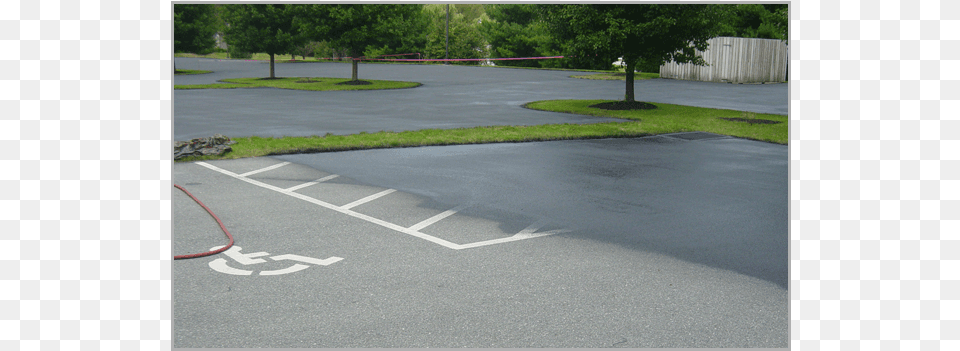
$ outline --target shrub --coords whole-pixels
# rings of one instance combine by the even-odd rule
[[[252,58],[253,54],[248,52],[245,52],[238,50],[231,46],[229,49],[228,57],[230,58],[237,59],[248,59]]]

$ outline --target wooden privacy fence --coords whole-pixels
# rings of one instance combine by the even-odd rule
[[[774,39],[740,38],[735,37],[719,37],[708,40],[709,45],[706,51],[697,51],[710,66],[698,66],[691,64],[678,64],[672,61],[660,66],[660,77],[672,79],[736,83],[756,83],[785,82],[788,59],[788,49],[785,41]]]

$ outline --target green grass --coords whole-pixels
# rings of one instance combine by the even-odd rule
[[[659,134],[679,132],[701,131],[787,145],[788,141],[788,116],[782,115],[751,113],[745,113],[741,111],[716,109],[657,103],[658,108],[651,110],[638,110],[616,111],[597,109],[588,106],[611,100],[550,100],[528,103],[523,107],[538,110],[618,118],[641,121],[645,132],[652,134]],[[778,124],[752,124],[718,119],[722,118],[754,118],[783,122]]]
[[[279,138],[247,137],[232,138],[238,143],[232,146],[233,151],[221,156],[208,156],[184,158],[176,162],[184,162],[219,159],[232,159],[287,154],[343,151],[369,149],[513,142],[584,139],[638,137],[677,132],[702,131],[787,145],[787,116],[778,115],[746,113],[739,111],[704,108],[657,103],[658,109],[638,111],[609,111],[586,107],[606,100],[553,100],[529,103],[524,107],[541,110],[609,117],[622,118],[629,121],[588,124],[558,124],[527,126],[500,126],[446,129],[429,129],[416,131],[363,133],[348,135],[332,135],[304,137],[283,137]],[[737,118],[754,118],[781,121],[781,124],[751,124],[721,120],[716,117]]]
[[[174,57],[201,58],[209,58],[222,59],[226,59],[228,54],[225,52],[215,52],[205,55],[201,55],[190,53],[174,53]]]
[[[178,69],[173,73],[176,75],[185,75],[204,74],[211,73],[214,71],[200,70],[194,70]]]
[[[617,73],[623,73],[621,72],[614,72],[612,73],[608,72],[603,74],[583,75],[579,75],[569,76],[572,78],[584,79],[599,80],[616,80],[625,81],[626,78],[625,75],[617,75]],[[643,72],[635,74],[634,80],[656,79],[660,78],[659,73],[652,73]]]
[[[336,84],[351,80],[347,78],[285,77],[276,79],[250,78],[240,78],[224,79],[220,81],[225,83],[186,85],[175,85],[174,89],[184,90],[189,89],[223,89],[267,87],[285,89],[319,91],[352,90],[373,90],[413,88],[423,84],[415,82],[373,80],[364,80],[374,84],[368,85],[338,85]]]
[[[177,161],[182,162],[218,159],[231,159],[286,154],[340,151],[383,148],[514,142],[525,142],[555,140],[586,139],[620,137],[637,137],[649,135],[639,122],[630,121],[579,125],[575,124],[559,124],[528,126],[500,126],[447,129],[432,129],[398,132],[383,131],[374,133],[363,133],[348,135],[335,135],[329,134],[325,136],[269,138],[257,137],[230,138],[238,143],[232,146],[233,151],[221,156],[188,157]]]

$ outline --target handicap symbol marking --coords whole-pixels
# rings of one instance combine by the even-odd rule
[[[226,256],[243,265],[250,265],[268,262],[260,257],[267,256],[270,253],[262,252],[258,252],[246,254],[239,252],[243,249],[236,245],[223,252]],[[343,259],[339,257],[332,257],[325,259],[321,259],[291,254],[286,254],[269,257],[273,261],[289,260],[324,266],[337,262]],[[210,262],[209,265],[213,270],[223,273],[234,275],[251,275],[253,271],[245,270],[232,267],[227,264],[227,260],[223,258],[219,258]],[[291,266],[283,269],[265,271],[261,271],[258,275],[278,275],[296,272],[311,267],[307,265],[296,263]],[[210,249],[212,251],[222,248],[224,246],[217,246]]]

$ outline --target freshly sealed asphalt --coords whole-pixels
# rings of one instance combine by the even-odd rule
[[[224,254],[174,262],[174,348],[344,347],[723,347],[786,348],[789,342],[787,167],[787,146],[702,133],[681,133],[641,138],[428,147],[277,156],[174,165],[174,182],[190,191],[214,211],[233,234],[246,259]],[[572,73],[461,67],[409,66],[413,72],[450,69],[464,78],[470,71],[485,73],[462,83],[424,74],[424,87],[391,93],[427,91],[431,83],[440,86],[420,98],[463,110],[462,119],[449,123],[520,124],[510,118],[538,123],[578,123],[561,114],[524,115],[534,112],[517,107],[524,102],[556,98],[587,98],[604,94],[604,82],[565,78]],[[315,106],[338,105],[340,117],[292,126],[285,125],[296,114],[278,103],[264,109],[285,114],[269,122],[253,122],[260,113],[252,100],[269,96],[290,102],[312,100],[301,92],[258,89],[246,92],[225,90],[175,92],[175,134],[181,133],[181,99],[205,108],[204,93],[223,92],[217,103],[248,105],[249,122],[272,126],[263,136],[297,130],[364,130],[364,123],[332,123],[350,116],[351,103],[362,118],[392,121],[399,130],[424,128],[424,120],[442,124],[443,117],[416,119],[411,111],[428,111],[430,104],[393,106],[394,119],[374,109],[360,93],[323,100]],[[216,223],[189,197],[174,189],[174,254],[202,252],[227,242]],[[243,76],[248,63],[227,62],[218,70],[220,76]],[[701,84],[692,84],[682,90],[656,92],[664,96],[687,94]],[[487,101],[498,113],[470,107],[470,101]],[[516,87],[533,86],[537,78],[550,88],[531,92]],[[238,134],[218,129],[197,131],[198,136]],[[344,76],[331,73],[282,73],[293,76]],[[360,72],[372,72],[390,65],[363,65]],[[622,82],[609,89],[613,100],[622,92]],[[568,96],[543,97],[563,89],[572,89]],[[742,106],[777,105],[764,100]],[[512,85],[514,94],[496,92]],[[370,79],[404,79],[369,75]],[[734,90],[748,86],[720,85]],[[455,93],[479,91],[481,96]],[[497,83],[514,77],[513,84]]]
[[[302,136],[427,129],[445,129],[497,125],[529,125],[567,123],[592,123],[621,120],[530,110],[519,107],[527,102],[555,99],[623,99],[625,82],[575,79],[568,76],[590,73],[567,71],[554,71],[434,65],[403,65],[361,64],[358,71],[361,79],[395,80],[421,82],[422,86],[410,89],[366,91],[315,92],[267,88],[245,89],[174,90],[174,140],[187,140],[219,133],[231,137],[260,136]],[[636,99],[644,101],[787,115],[787,84],[742,85],[656,79],[636,81]],[[177,68],[214,70],[211,74],[174,76],[174,84],[209,84],[225,78],[268,77],[269,64],[261,62],[177,58]],[[274,65],[277,77],[320,77],[349,78],[350,66],[345,63],[285,63]]]

